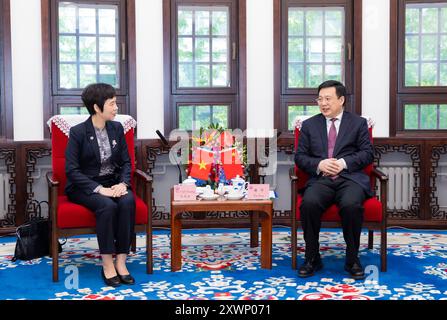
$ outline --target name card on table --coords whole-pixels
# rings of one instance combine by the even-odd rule
[[[247,199],[256,200],[262,200],[269,199],[269,184],[249,184],[248,187]]]
[[[186,184],[188,185],[175,185],[174,188],[174,201],[191,201],[196,200],[196,186],[194,185],[190,185]]]

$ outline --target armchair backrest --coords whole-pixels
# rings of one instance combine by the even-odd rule
[[[66,184],[65,161],[65,152],[69,137],[70,128],[75,125],[85,121],[88,117],[88,115],[58,115],[52,117],[47,123],[50,129],[51,134],[52,154],[52,164],[53,178],[59,182],[58,194],[61,195],[65,194],[64,189]],[[136,122],[132,117],[124,115],[117,115],[115,121],[121,122],[124,128],[125,137],[131,162],[132,170],[132,174],[135,170],[135,160],[134,137],[134,130],[136,126]],[[135,187],[134,184],[133,173],[131,179],[132,186]]]
[[[298,189],[303,189],[309,177],[308,174],[298,168],[298,167],[295,163],[295,174],[298,178]],[[303,121],[305,121],[301,119],[297,119],[295,122],[294,139],[294,147],[295,153],[298,146],[300,133],[300,129]],[[370,177],[370,182],[372,187],[376,186],[375,185],[375,179],[372,174],[373,168],[373,164],[369,164],[364,170],[366,174]],[[374,123],[371,118],[368,119],[368,127],[371,143],[373,143],[373,131]]]

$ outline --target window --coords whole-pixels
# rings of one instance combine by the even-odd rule
[[[447,3],[440,1],[419,1],[399,0],[397,4],[392,5],[392,14],[397,15],[397,24],[393,26],[391,37],[396,39],[396,45],[392,46],[392,58],[397,56],[398,65],[392,70],[391,111],[392,120],[390,124],[391,135],[411,135],[412,133],[441,134],[447,133],[447,97],[446,93],[447,81]]]
[[[358,86],[354,84],[354,41],[354,8],[353,1],[320,1],[278,0],[274,3],[278,8],[279,16],[275,17],[275,23],[281,36],[279,41],[275,42],[275,47],[280,47],[281,54],[276,58],[281,77],[275,81],[279,98],[275,106],[275,127],[284,131],[292,131],[295,117],[313,115],[320,112],[315,101],[318,85],[327,80],[338,80],[345,84],[348,92],[347,103],[347,111],[360,111],[359,105],[354,98],[360,99],[354,93],[360,93]]]
[[[229,12],[228,7],[201,7],[179,6],[177,11],[178,17],[178,36],[177,41],[178,45],[177,56],[177,79],[178,88],[198,88],[202,87],[209,88],[227,88],[231,86],[230,82],[231,78],[229,74],[231,65],[230,58],[230,43]]]
[[[170,30],[171,38],[167,38],[165,32],[165,61],[173,61],[172,66],[165,66],[165,72],[170,80],[170,88],[166,88],[169,96],[165,106],[165,131],[168,132],[176,128],[187,130],[193,130],[213,124],[217,124],[224,128],[240,128],[245,125],[239,119],[245,119],[244,112],[244,106],[243,93],[239,92],[240,76],[240,56],[245,53],[239,46],[239,37],[245,36],[245,32],[239,32],[240,28],[238,21],[239,12],[245,8],[245,0],[224,0],[211,2],[202,0],[169,0],[164,2],[165,10],[170,12],[170,17],[164,21],[165,29]]]
[[[67,2],[60,2],[58,8],[57,46],[58,54],[58,90],[71,89],[81,89],[92,82],[104,82],[120,89],[120,70],[118,9],[118,5],[101,5],[79,4]]]
[[[408,3],[405,8],[405,47],[404,51],[405,59],[405,77],[404,82],[406,87],[447,86],[447,3],[422,4],[416,3],[414,4]]]
[[[344,58],[344,21],[345,13],[343,7],[324,8],[288,7],[287,34],[288,47],[287,62],[288,68],[287,89],[302,88],[315,88],[327,78],[344,82]]]
[[[0,0],[0,137],[3,138],[13,139],[13,125],[12,94],[11,47],[10,18],[10,0]]]
[[[288,114],[288,130],[293,130],[294,128],[294,121],[297,117],[306,116],[312,116],[317,114],[320,113],[319,108],[318,106],[308,105],[307,106],[303,105],[295,105],[291,104],[287,106]]]
[[[198,106],[186,105],[182,105],[178,107],[179,128],[187,130],[198,130],[202,127],[208,127],[212,123],[218,123],[222,128],[226,129],[228,128],[229,110],[228,106],[224,105],[223,106],[215,105],[204,105]]]
[[[447,129],[447,104],[442,105],[438,104],[406,104],[404,107],[404,125],[406,130],[432,130]]]
[[[135,59],[131,59],[135,54],[128,45],[128,38],[135,39],[134,31],[128,34],[128,30],[135,30],[127,26],[135,23],[134,6],[134,0],[110,0],[76,1],[47,0],[49,12],[43,11],[43,19],[49,19],[49,35],[51,52],[49,60],[51,72],[51,86],[48,93],[51,107],[47,116],[54,114],[86,114],[81,102],[80,95],[83,89],[90,83],[103,82],[114,86],[117,91],[117,102],[120,113],[130,114],[135,117],[135,97],[129,95],[129,86],[135,86],[134,74],[129,74],[130,64],[135,64]]]

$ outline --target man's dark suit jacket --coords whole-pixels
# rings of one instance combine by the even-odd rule
[[[92,194],[99,184],[94,179],[98,178],[100,172],[101,162],[98,142],[93,125],[91,116],[86,121],[75,126],[70,129],[69,137],[67,147],[65,152],[66,162],[65,166],[67,179],[67,183],[65,189],[66,194],[81,191],[87,194]],[[130,186],[131,184],[131,164],[128,152],[127,144],[124,135],[124,129],[120,122],[112,121],[106,121],[106,128],[112,152],[112,157],[111,162],[114,167],[114,173],[118,182],[123,182]]]
[[[343,170],[339,175],[359,184],[369,196],[372,196],[369,178],[363,170],[366,167],[373,162],[373,147],[371,143],[366,119],[354,114],[344,111],[337,136],[333,157],[337,159],[343,158],[347,166],[347,170]],[[301,128],[300,133],[297,150],[295,156],[295,164],[302,170],[309,174],[309,178],[306,187],[318,179],[317,171],[318,165],[321,161],[328,158],[328,139],[326,119],[321,113],[304,121]]]

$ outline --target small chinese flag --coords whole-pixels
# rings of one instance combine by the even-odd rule
[[[220,138],[220,147],[223,149],[232,147],[234,143],[234,136],[229,132],[231,131],[225,131],[221,133]]]
[[[220,159],[225,176],[227,180],[234,178],[238,175],[243,177],[243,171],[240,158],[236,148],[231,148],[233,149],[228,149],[220,151]]]
[[[193,159],[191,169],[189,174],[191,177],[203,180],[208,180],[211,169],[211,165],[214,160],[214,155],[212,151],[205,150],[200,148],[196,148],[193,152]]]

